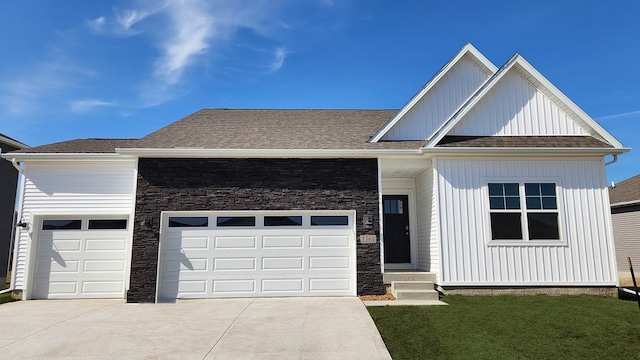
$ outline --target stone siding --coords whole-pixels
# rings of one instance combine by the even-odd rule
[[[379,220],[377,166],[377,159],[168,159],[140,158],[138,165],[138,173],[131,270],[130,288],[127,294],[127,302],[155,302],[160,219],[161,211],[199,211],[264,210],[355,210],[357,236],[364,234],[379,234]],[[373,244],[357,244],[357,292],[359,294],[384,294],[380,260],[380,241]],[[363,215],[374,216],[374,229],[364,230],[362,222]]]

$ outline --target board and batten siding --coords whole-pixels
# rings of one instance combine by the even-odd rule
[[[37,233],[37,224],[33,224],[33,217],[45,215],[75,216],[86,215],[127,215],[132,220],[135,197],[136,160],[130,160],[125,161],[101,161],[89,162],[71,161],[25,162],[24,171],[25,181],[21,200],[22,216],[23,220],[30,224],[31,230],[20,230],[15,252],[14,273],[14,289],[24,289],[26,282],[25,278],[27,262],[28,246],[33,243],[31,236]]]
[[[421,140],[430,138],[435,132],[492,74],[486,73],[468,56],[464,56],[410,111],[381,139],[386,140]]]
[[[431,167],[420,173],[416,178],[417,215],[418,221],[417,227],[418,231],[418,242],[417,246],[418,254],[418,269],[431,272],[438,272],[438,250],[437,239],[432,237],[434,222],[433,222],[435,214],[433,204],[433,170]]]
[[[512,69],[468,112],[452,130],[448,135],[472,135],[476,136],[515,135],[589,135],[586,131],[582,128],[566,113],[540,91],[518,71]]]
[[[635,206],[612,207],[612,218],[613,234],[615,242],[617,265],[619,276],[620,285],[625,286],[632,285],[631,275],[627,260],[629,256],[635,269],[640,269],[640,205],[633,205]]]
[[[442,259],[439,276],[442,286],[570,286],[574,285],[595,286],[610,286],[616,284],[616,270],[610,223],[609,203],[603,159],[549,160],[471,160],[438,158],[434,163],[437,179],[440,242]],[[556,181],[558,190],[559,221],[562,245],[549,244],[523,245],[498,244],[498,240],[489,244],[490,236],[487,192],[485,188],[487,181]]]

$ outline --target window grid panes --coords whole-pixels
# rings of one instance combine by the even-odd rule
[[[384,205],[384,214],[403,214],[403,207],[404,205],[402,200],[396,199],[386,199],[383,201]]]
[[[491,236],[491,240],[560,240],[559,231],[558,206],[555,183],[488,183]]]

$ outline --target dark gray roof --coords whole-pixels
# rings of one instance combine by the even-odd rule
[[[615,187],[609,187],[609,195],[611,204],[636,201],[640,201],[640,174],[625,180],[619,183],[615,184]]]
[[[612,148],[613,146],[591,136],[446,136],[436,145],[439,147],[524,147],[571,148]]]
[[[135,139],[100,139],[92,138],[90,139],[79,139],[55,143],[40,146],[26,149],[19,151],[21,153],[115,153],[115,148],[120,148],[135,147],[135,143],[139,140]]]
[[[186,147],[220,149],[417,149],[424,145],[425,141],[413,141],[368,143],[369,139],[391,118],[396,114],[397,110],[272,110],[246,109],[203,109],[142,138],[136,146],[142,148],[173,148]]]

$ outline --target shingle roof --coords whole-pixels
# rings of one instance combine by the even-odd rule
[[[221,149],[419,149],[426,141],[413,141],[368,143],[369,138],[392,117],[396,114],[398,110],[285,110],[231,109],[203,109],[142,138],[136,146],[142,148],[166,148],[187,147]]]
[[[79,139],[49,144],[26,149],[19,151],[21,153],[115,153],[115,148],[119,148],[134,147],[134,144],[139,140],[135,139],[100,139],[93,138],[89,139]]]
[[[613,146],[591,136],[446,136],[436,145],[439,147],[524,147],[571,148],[611,148]]]
[[[619,183],[615,184],[615,187],[609,187],[609,191],[610,203],[613,204],[636,201],[640,201],[640,174],[625,180]]]

